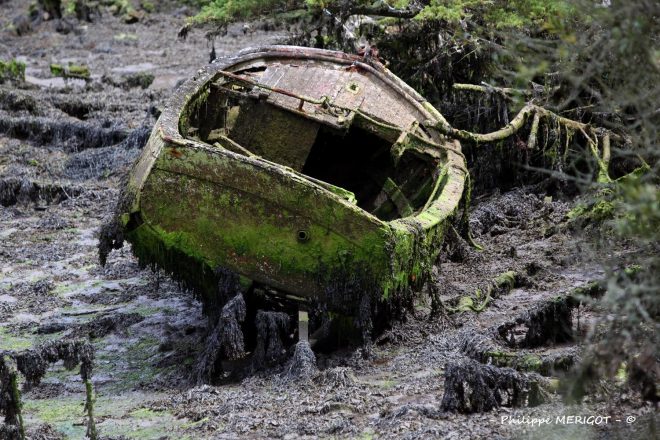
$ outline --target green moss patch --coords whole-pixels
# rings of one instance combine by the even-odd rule
[[[0,82],[9,81],[25,81],[25,63],[12,59],[13,60],[6,61],[0,60]]]

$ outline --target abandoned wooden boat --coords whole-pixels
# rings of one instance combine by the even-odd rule
[[[162,113],[139,160],[134,165],[119,208],[122,232],[141,262],[165,269],[203,296],[206,307],[218,308],[228,299],[217,287],[220,274],[237,273],[245,289],[251,285],[304,305],[322,304],[325,311],[356,316],[360,308],[383,306],[419,288],[426,280],[439,252],[449,218],[457,212],[467,175],[459,144],[429,127],[441,117],[421,96],[377,62],[338,52],[285,46],[271,46],[242,51],[234,56],[217,60],[183,84]]]

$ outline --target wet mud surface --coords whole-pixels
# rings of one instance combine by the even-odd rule
[[[57,32],[55,22],[43,22],[21,38],[8,29],[1,32],[0,56],[25,61],[27,85],[0,85],[0,350],[24,350],[49,340],[88,338],[95,350],[96,425],[101,437],[114,438],[435,438],[626,438],[642,426],[608,426],[550,425],[543,428],[501,424],[501,416],[553,417],[557,415],[628,415],[649,412],[622,398],[565,407],[558,395],[550,393],[538,407],[498,408],[486,413],[465,414],[443,411],[448,364],[455,376],[456,366],[471,362],[498,364],[492,352],[508,352],[520,362],[501,362],[502,366],[514,366],[520,374],[540,374],[546,380],[561,377],[580,357],[580,340],[593,312],[582,306],[561,315],[569,337],[546,336],[542,329],[531,330],[524,316],[557,297],[603,276],[603,269],[581,257],[587,245],[561,226],[572,202],[555,200],[530,187],[476,197],[470,216],[474,239],[485,248],[479,252],[457,239],[448,246],[437,268],[435,282],[444,304],[455,309],[468,296],[477,309],[493,280],[506,271],[516,272],[513,287],[493,293],[480,313],[470,310],[431,319],[429,295],[421,295],[411,317],[377,338],[370,357],[363,357],[360,347],[316,355],[318,369],[295,379],[287,363],[220,386],[196,385],[195,369],[208,328],[199,303],[164,276],[140,268],[127,247],[111,254],[105,267],[98,266],[97,230],[115,204],[120,181],[146,141],[151,126],[176,85],[209,60],[209,44],[202,33],[192,32],[185,42],[175,37],[186,16],[185,9],[171,8],[130,25],[108,14],[95,24],[75,22],[70,33]],[[23,412],[28,431],[36,438],[84,438],[84,391],[79,374],[56,362],[40,383],[25,394]],[[278,42],[284,34],[277,31],[243,33],[239,24],[214,42],[217,55],[254,45]],[[88,82],[50,77],[49,63],[88,64],[93,78]],[[25,11],[24,1],[3,1],[0,14],[3,27]],[[145,89],[129,76],[150,73],[154,79]]]

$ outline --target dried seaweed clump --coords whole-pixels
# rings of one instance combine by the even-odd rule
[[[458,334],[458,347],[460,351],[470,358],[482,363],[488,363],[490,359],[490,354],[498,350],[498,348],[491,338],[474,330],[469,330]]]
[[[200,357],[195,370],[195,376],[197,383],[201,383],[212,380],[222,370],[219,366],[219,360],[222,358],[231,360],[235,360],[241,358],[245,355],[245,345],[243,332],[240,324],[245,320],[247,308],[243,296],[240,292],[223,306],[222,311],[215,326],[211,332],[205,343],[205,347]]]
[[[56,184],[48,184],[31,180],[27,178],[21,178],[11,177],[0,180],[0,206],[27,205],[31,203],[40,204],[58,204],[71,197],[79,196],[82,192],[81,188],[70,186],[64,186]]]
[[[120,329],[125,329],[134,324],[142,321],[144,317],[138,313],[118,313],[110,315],[98,316],[92,320],[79,326],[74,332],[82,336],[89,336],[89,338],[94,339],[101,338]]]
[[[126,139],[131,132],[119,125],[113,125],[105,128],[102,123],[57,118],[26,116],[5,116],[0,119],[0,133],[6,133],[15,138],[29,140],[37,144],[57,146],[67,152],[77,152],[85,149],[100,148],[118,144]]]
[[[103,225],[100,227],[98,235],[99,237],[98,245],[99,261],[101,266],[105,266],[108,256],[113,249],[120,249],[123,247],[124,239],[123,228],[119,220],[115,215],[105,221]]]
[[[308,341],[300,341],[295,346],[295,350],[292,358],[288,366],[286,376],[287,380],[310,380],[318,371],[316,363],[316,357]]]
[[[240,278],[237,273],[222,267],[218,267],[214,270],[214,274],[217,280],[217,302],[224,305],[230,301],[237,292],[241,292],[242,290],[240,283]]]
[[[134,200],[134,195],[128,188],[129,179],[126,175],[120,183],[119,187],[122,189],[119,195],[115,209],[104,221],[99,230],[98,235],[98,253],[101,266],[105,266],[108,256],[113,249],[117,250],[122,248],[125,240],[124,229],[121,218],[122,213],[130,212],[130,207]]]
[[[470,230],[479,235],[490,233],[494,235],[501,233],[508,228],[517,227],[533,218],[546,208],[541,199],[537,195],[527,193],[523,187],[512,191],[483,203],[479,204],[470,215]]]
[[[10,424],[4,423],[0,423],[0,440],[11,440],[20,439],[22,434],[17,426]]]
[[[323,371],[315,377],[314,382],[322,386],[332,389],[343,387],[350,387],[355,385],[357,381],[351,369],[347,367],[334,367]]]
[[[392,423],[390,422],[396,421],[410,414],[418,414],[424,417],[432,419],[438,419],[441,417],[441,413],[436,406],[429,404],[421,404],[409,403],[392,409],[387,409],[381,412],[382,421]]]
[[[503,324],[498,327],[499,335],[512,347],[516,346],[530,348],[538,347],[548,342],[555,343],[573,341],[572,310],[580,303],[572,294],[555,298],[541,304],[514,320]],[[514,335],[519,325],[526,327],[525,336],[517,341]]]
[[[223,353],[226,359],[233,360],[239,359],[245,355],[245,349],[244,336],[240,324],[245,320],[246,314],[246,304],[244,300],[243,295],[239,293],[224,306],[219,321],[220,326],[222,326],[221,342]]]
[[[39,384],[50,364],[63,360],[65,368],[70,370],[80,364],[80,370],[81,378],[85,381],[91,379],[94,359],[94,352],[93,348],[89,342],[82,340],[60,340],[46,342],[34,349],[25,351],[14,355],[17,364],[17,368],[26,379],[26,386],[29,388]]]
[[[537,347],[549,341],[553,343],[559,343],[573,340],[572,310],[578,304],[572,296],[566,296],[555,299],[543,304],[529,312],[526,322],[528,330],[522,343],[523,347]]]
[[[472,360],[465,360],[461,362],[449,363],[445,369],[445,390],[442,401],[441,406],[444,411],[467,413],[477,413],[489,411],[502,406],[517,407],[526,405],[533,406],[540,404],[543,400],[538,384],[532,376],[522,374],[510,368],[500,368],[489,365],[484,365]]]
[[[283,334],[288,330],[290,323],[290,318],[286,313],[260,310],[258,310],[255,320],[255,324],[257,331],[257,344],[254,351],[253,366],[257,369],[267,365],[272,365],[282,361],[286,354],[285,347],[282,338]]]

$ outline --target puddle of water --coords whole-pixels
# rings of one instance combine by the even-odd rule
[[[79,87],[83,87],[86,85],[86,81],[82,79],[70,78],[65,79],[61,77],[42,77],[50,74],[49,71],[44,72],[44,70],[32,67],[27,67],[25,74],[25,82],[46,88],[63,88],[68,86]],[[101,75],[92,75],[91,79],[99,79]]]

